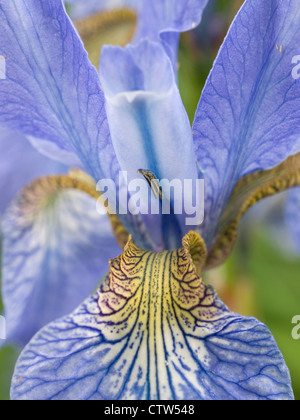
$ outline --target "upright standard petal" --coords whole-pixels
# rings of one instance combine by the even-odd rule
[[[127,172],[129,182],[135,182],[141,176],[137,174],[140,169],[149,171],[159,180],[165,180],[180,183],[180,188],[188,180],[195,181],[198,177],[198,170],[193,145],[192,133],[190,123],[179,93],[171,63],[161,44],[147,40],[143,40],[135,46],[128,46],[124,49],[117,47],[104,47],[102,53],[100,64],[100,73],[106,100],[106,108],[113,145],[122,170]],[[184,222],[184,212],[180,210],[183,206],[183,194],[177,194],[172,205],[179,208],[178,217],[170,217],[164,221],[160,221],[160,215],[153,215],[149,205],[147,184],[141,199],[141,206],[146,208],[141,211],[147,214],[144,221],[150,226],[156,225],[160,230],[162,222],[164,233],[164,249],[176,249],[180,244],[181,234],[180,229],[185,229]],[[172,202],[171,192],[164,188],[163,192],[166,199]],[[187,187],[184,192],[189,193]],[[169,239],[174,236],[175,241]],[[179,228],[178,223],[183,226]]]
[[[51,177],[40,179],[24,189],[7,213],[3,225],[4,236],[2,268],[3,296],[7,326],[7,340],[23,345],[27,343],[36,332],[48,323],[74,310],[87,295],[93,292],[101,279],[108,271],[108,260],[119,254],[120,250],[116,243],[107,215],[101,216],[96,212],[96,200],[81,191],[65,186],[67,177]]]
[[[100,67],[101,78],[106,100],[106,106],[113,144],[122,170],[127,171],[130,179],[135,179],[139,169],[145,169],[153,172],[158,179],[197,179],[196,159],[193,147],[192,133],[188,117],[184,107],[178,90],[170,61],[160,44],[144,40],[136,46],[128,46],[124,49],[117,47],[104,47],[101,58]],[[179,163],[174,165],[174,161]]]
[[[113,178],[116,167],[116,161],[110,138],[104,106],[104,99],[96,69],[90,63],[81,41],[66,12],[62,0],[37,1],[33,0],[0,0],[0,55],[6,58],[6,74],[4,79],[0,80],[0,125],[11,128],[38,139],[33,143],[47,155],[53,158],[77,165],[79,160],[86,171],[94,177],[97,181],[102,178]]]
[[[177,63],[177,53],[179,37],[180,33],[194,28],[199,25],[204,10],[209,0],[151,0],[142,0],[139,9],[139,18],[136,36],[137,41],[146,37],[154,41],[162,41],[175,67]]]
[[[51,324],[37,334],[22,353],[13,376],[11,393],[12,399],[115,400],[160,400],[199,400],[293,399],[289,371],[269,330],[255,319],[232,314],[216,296],[212,288],[205,286],[198,274],[205,261],[204,241],[196,234],[191,233],[184,238],[182,248],[174,252],[152,253],[137,249],[133,243],[129,242],[124,254],[111,262],[110,275],[95,295],[85,301],[73,314]],[[192,260],[193,255],[202,255],[203,260]]]
[[[118,8],[129,8],[138,12],[138,25],[135,38],[136,43],[142,39],[147,38],[153,41],[162,41],[173,63],[176,65],[179,34],[194,28],[199,25],[204,10],[208,2],[208,0],[146,0],[105,0],[100,2],[97,0],[71,0],[71,13],[73,17],[78,18],[87,16],[100,11]]]
[[[206,178],[206,218],[201,230],[209,245],[227,200],[239,178],[254,171],[272,168],[300,150],[300,83],[295,77],[294,57],[299,55],[300,27],[300,4],[298,0],[247,0],[233,23],[217,58],[201,97],[193,128],[198,160]]]
[[[24,186],[38,177],[46,175],[52,175],[60,173],[67,172],[67,167],[47,158],[39,153],[36,149],[32,147],[27,139],[22,135],[16,132],[0,128],[0,219],[10,202]]]

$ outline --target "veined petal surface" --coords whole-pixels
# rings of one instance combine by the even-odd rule
[[[7,340],[24,346],[37,331],[48,323],[74,310],[86,296],[93,292],[101,280],[108,272],[108,259],[114,257],[121,252],[115,240],[108,217],[99,215],[96,210],[96,200],[82,192],[72,189],[63,189],[63,181],[60,186],[53,182],[53,178],[43,178],[26,187],[7,212],[3,224],[2,290],[7,327]]]
[[[12,399],[74,399],[117,400],[162,399],[166,400],[203,399],[211,400],[224,399],[293,399],[289,373],[278,348],[269,330],[255,319],[242,317],[231,313],[216,296],[213,289],[204,285],[198,273],[202,265],[198,260],[192,261],[193,248],[202,248],[203,242],[196,234],[192,233],[184,238],[182,249],[174,252],[152,253],[138,249],[130,241],[123,255],[111,262],[110,274],[95,295],[86,300],[73,314],[51,324],[37,334],[22,353],[13,376],[11,393]]]
[[[246,0],[231,27],[214,65],[203,92],[196,115],[193,129],[198,160],[206,178],[206,218],[201,230],[209,246],[214,235],[217,224],[227,200],[239,178],[252,172],[272,168],[300,150],[300,83],[295,77],[295,56],[299,56],[300,26],[300,4],[298,0]]]
[[[36,149],[31,146],[29,142],[22,134],[12,131],[0,128],[0,220],[10,202],[23,187],[28,183],[41,176],[58,174],[69,171],[67,167],[40,154]]]
[[[66,161],[77,166],[79,160],[82,166],[97,181],[102,178],[114,178],[117,164],[110,138],[104,106],[104,99],[97,71],[90,63],[81,41],[71,21],[67,15],[62,0],[37,1],[33,0],[0,0],[0,56],[6,59],[6,77],[0,80],[0,122],[1,126],[17,130],[38,140],[34,144],[41,151],[54,159]]]

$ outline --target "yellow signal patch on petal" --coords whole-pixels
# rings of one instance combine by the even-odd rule
[[[83,192],[97,200],[101,197],[101,192],[97,191],[96,183],[94,181],[89,175],[79,170],[71,170],[69,174],[67,175],[52,176],[40,178],[30,184],[23,189],[19,198],[18,201],[20,207],[24,213],[24,223],[31,223],[43,206],[48,206],[52,200],[55,200],[59,193],[66,190],[77,190]],[[123,249],[127,242],[129,237],[129,235],[117,215],[114,215],[108,208],[108,216],[118,244]]]
[[[205,285],[196,270],[203,266],[206,258],[206,250],[204,242],[196,232],[190,232],[183,240],[183,245],[181,249],[171,252],[166,251],[158,253],[142,250],[136,247],[131,236],[122,256],[110,261],[110,272],[99,291],[98,304],[101,314],[106,317],[101,323],[101,332],[108,342],[117,342],[127,338],[127,349],[136,350],[139,345],[144,348],[144,363],[148,365],[150,389],[148,391],[151,399],[172,398],[169,387],[168,370],[169,362],[180,369],[180,363],[187,357],[186,350],[183,346],[185,336],[190,334],[196,337],[204,337],[211,333],[211,324],[214,323],[214,330],[221,329],[228,316],[228,312],[224,310],[224,306],[218,299],[213,289]],[[204,258],[203,262],[198,261],[201,254]],[[191,358],[190,363],[194,364],[195,370],[197,365]],[[197,382],[193,376],[191,372],[191,381]],[[146,380],[144,376],[140,378],[141,383]]]
[[[102,313],[108,316],[106,320],[109,326],[109,337],[112,341],[115,334],[120,340],[120,333],[126,335],[132,326],[131,322],[138,317],[139,325],[143,324],[154,336],[156,330],[159,334],[154,341],[162,345],[161,337],[162,325],[174,310],[173,320],[177,319],[183,329],[192,331],[200,325],[205,327],[206,322],[216,321],[224,315],[217,302],[217,297],[213,289],[205,285],[197,272],[204,264],[206,256],[205,244],[201,237],[195,232],[190,232],[183,240],[183,248],[173,252],[165,251],[159,253],[141,250],[134,245],[131,236],[122,256],[110,261],[110,273],[101,289],[99,296],[99,306]],[[200,264],[199,255],[204,255],[204,261]]]
[[[288,370],[272,336],[266,327],[253,318],[246,318],[231,313],[218,298],[212,288],[204,284],[199,273],[202,264],[198,255],[206,256],[205,244],[197,233],[191,232],[183,239],[183,246],[176,251],[153,252],[139,249],[130,238],[122,255],[110,261],[110,272],[95,294],[89,298],[73,313],[49,325],[37,334],[22,354],[16,368],[12,383],[12,399],[161,400],[280,399],[292,399],[292,394]]]

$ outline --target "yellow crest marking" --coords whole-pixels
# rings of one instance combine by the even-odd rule
[[[290,188],[300,185],[300,153],[289,158],[283,163],[272,170],[264,171],[260,171],[246,176],[239,180],[234,190],[229,199],[217,229],[216,240],[209,254],[206,266],[206,270],[216,267],[225,261],[232,251],[237,237],[239,222],[248,209],[255,205],[258,201]]]

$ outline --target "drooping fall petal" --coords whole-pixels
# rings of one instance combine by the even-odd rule
[[[2,290],[7,328],[7,340],[24,346],[40,328],[75,309],[85,297],[93,291],[108,271],[108,260],[119,254],[120,252],[107,215],[99,215],[96,209],[96,201],[86,193],[79,189],[76,180],[71,177],[61,176],[39,179],[25,188],[10,207],[3,222]],[[82,183],[88,192],[90,186]]]
[[[37,334],[21,355],[13,377],[11,395],[13,399],[74,399],[117,400],[162,399],[166,400],[195,399],[293,399],[289,373],[275,341],[268,329],[255,319],[232,314],[217,297],[213,289],[205,285],[199,276],[206,254],[204,242],[197,234],[191,233],[184,238],[182,248],[173,252],[156,253],[140,250],[130,240],[123,255],[110,263],[110,274],[94,295],[88,299],[72,314],[51,324]],[[203,259],[193,261],[192,255],[199,255],[199,249]]]

